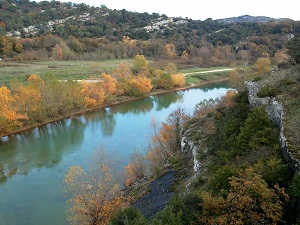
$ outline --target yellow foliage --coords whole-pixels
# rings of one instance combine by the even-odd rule
[[[130,86],[131,90],[134,94],[135,95],[143,95],[150,92],[153,87],[152,86],[151,81],[150,79],[145,77],[138,76],[136,77],[132,77],[128,82]]]
[[[259,58],[257,59],[255,64],[257,69],[260,75],[261,74],[267,73],[271,71],[270,65],[271,65],[270,59],[268,58]]]
[[[177,74],[171,75],[173,88],[174,87],[184,87],[185,83],[185,77],[183,73],[179,73]]]

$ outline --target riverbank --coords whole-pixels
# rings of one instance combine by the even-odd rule
[[[34,124],[27,126],[25,126],[1,137],[0,138],[7,137],[18,134],[22,133],[22,132],[30,130],[52,123],[84,114],[90,112],[108,107],[136,100],[146,98],[152,96],[164,94],[177,91],[186,90],[192,88],[204,86],[210,84],[227,81],[230,79],[228,78],[221,78],[203,82],[199,84],[191,84],[191,85],[180,88],[170,89],[171,90],[156,89],[152,91],[148,94],[144,96],[139,97],[121,96],[110,102],[97,107],[84,109],[68,114],[65,116],[58,117],[49,119],[43,122]]]

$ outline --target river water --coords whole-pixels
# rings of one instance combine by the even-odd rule
[[[84,115],[54,123],[9,137],[4,137],[0,142],[0,225],[61,225],[68,224],[66,220],[66,200],[63,193],[64,178],[69,168],[74,165],[86,166],[93,152],[99,147],[104,146],[107,152],[115,152],[121,160],[120,167],[128,163],[130,154],[134,151],[135,147],[147,146],[150,135],[150,122],[152,117],[157,121],[164,121],[170,112],[174,111],[179,106],[185,108],[188,113],[192,113],[196,104],[205,99],[220,97],[225,94],[228,88],[224,82],[200,88],[196,88],[151,97],[117,105],[84,114]]]

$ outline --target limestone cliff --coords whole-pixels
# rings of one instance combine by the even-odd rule
[[[284,132],[285,120],[285,114],[283,105],[279,102],[273,97],[268,97],[260,98],[257,96],[257,92],[262,88],[262,84],[261,84],[254,82],[247,82],[246,85],[247,90],[248,88],[249,94],[249,102],[252,106],[256,106],[265,105],[270,118],[274,123],[277,127],[278,125],[280,129],[280,137],[279,137],[281,148],[282,155],[284,159],[292,171],[296,172],[299,168],[300,163],[299,159],[297,159],[289,149],[289,144]]]

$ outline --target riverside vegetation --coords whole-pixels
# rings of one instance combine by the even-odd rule
[[[171,114],[160,126],[153,121],[153,136],[145,155],[137,151],[131,156],[130,164],[126,167],[127,177],[126,184],[130,186],[146,176],[149,171],[156,176],[160,176],[166,163],[171,165],[175,175],[172,189],[174,196],[164,210],[158,213],[153,218],[145,218],[138,209],[130,206],[130,202],[139,197],[138,192],[131,192],[130,197],[119,190],[119,197],[124,196],[123,202],[115,206],[116,211],[101,209],[101,216],[104,210],[109,218],[104,224],[299,224],[299,199],[300,193],[299,172],[293,173],[283,160],[280,152],[279,137],[279,129],[270,120],[264,107],[250,107],[248,100],[248,93],[241,84],[242,79],[262,82],[264,86],[258,96],[275,96],[285,105],[287,125],[287,139],[292,142],[291,150],[297,152],[299,123],[298,104],[296,100],[299,96],[299,65],[290,66],[290,68],[271,72],[268,62],[258,62],[255,67],[246,71],[232,71],[232,82],[236,84],[238,92],[230,91],[221,99],[209,100],[199,103],[196,107],[193,115],[187,115],[181,107]],[[193,171],[193,160],[191,149],[182,147],[181,141],[184,135],[186,141],[192,141],[197,147],[198,171]],[[87,213],[83,214],[79,211],[73,213],[87,217],[86,224],[103,224],[101,221],[94,223],[90,221]],[[134,186],[133,190],[139,190],[140,186]],[[76,220],[71,221],[76,225]]]
[[[27,1],[4,0],[0,2],[0,39],[1,69],[6,72],[1,78],[0,99],[0,136],[8,135],[26,128],[71,116],[75,114],[134,98],[147,96],[159,90],[175,90],[189,84],[220,78],[218,74],[193,74],[186,77],[177,71],[175,64],[182,69],[193,67],[232,66],[238,69],[224,75],[229,76],[238,93],[230,92],[223,98],[201,102],[196,107],[193,115],[187,115],[183,108],[178,108],[162,124],[152,123],[153,135],[145,154],[137,149],[126,168],[126,180],[115,176],[114,161],[109,160],[104,150],[98,152],[88,172],[78,166],[71,167],[66,176],[65,181],[68,194],[68,219],[71,224],[299,224],[300,177],[298,172],[292,173],[281,157],[278,139],[278,130],[270,121],[263,107],[253,108],[249,106],[247,93],[244,89],[244,81],[251,80],[262,83],[263,87],[258,96],[275,96],[286,106],[287,136],[294,154],[298,155],[299,141],[299,42],[299,21],[272,21],[265,23],[222,23],[208,19],[203,21],[175,18],[169,21],[167,15],[130,13],[125,10],[113,11],[104,6],[91,8],[84,4],[61,3],[56,1],[38,3]],[[146,184],[164,173],[165,165],[174,169],[174,181],[170,190],[175,194],[166,208],[151,218],[145,218],[139,210],[129,206],[144,193],[151,192]],[[38,67],[45,64],[36,60],[52,61],[46,64],[47,70],[56,73],[57,61],[62,65],[64,60],[101,60],[126,58],[126,62],[104,71],[93,68],[91,80],[88,74],[77,74],[73,71],[68,75],[55,77],[43,72],[23,73],[19,77],[11,73],[10,66],[24,66],[29,60]],[[193,172],[194,161],[190,148],[182,149],[181,142],[183,137],[197,147],[197,173]],[[154,22],[168,21],[167,23],[147,32],[147,25]],[[150,66],[145,57],[150,57],[156,66]],[[273,73],[271,65],[278,66],[279,70]],[[80,83],[72,81],[83,78],[87,80]],[[81,69],[86,68],[83,61]],[[68,14],[68,18],[61,17]]]

